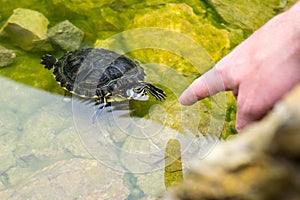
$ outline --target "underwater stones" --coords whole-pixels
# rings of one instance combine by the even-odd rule
[[[9,128],[5,126],[1,128],[0,141],[1,148],[0,161],[1,165],[0,166],[0,174],[8,171],[15,163],[14,151],[16,147],[16,139],[18,136],[17,130],[9,130]],[[1,179],[1,175],[0,175],[0,183],[3,182],[3,180],[1,180],[3,177]],[[7,185],[5,182],[5,180],[3,184]],[[6,114],[8,113],[3,113]]]
[[[161,170],[157,170],[155,171],[151,171],[144,174],[137,174],[137,184],[142,191],[146,194],[146,196],[154,197],[158,197],[162,195],[165,190],[166,190],[163,178],[163,171]]]
[[[296,199],[300,199],[300,184],[299,180],[300,174],[299,168],[300,164],[300,138],[299,134],[300,124],[300,108],[299,104],[300,92],[300,85],[299,85],[280,102],[276,104],[273,111],[261,121],[248,127],[240,134],[223,143],[219,143],[205,159],[201,160],[195,160],[183,183],[173,189],[162,199],[171,200],[188,199],[192,200],[207,199],[227,199],[238,200],[242,199],[253,200],[261,199],[268,200],[278,199],[283,200]]]
[[[79,48],[85,33],[71,23],[70,21],[66,20],[62,22],[61,22],[54,26],[50,28],[48,32],[48,36],[51,42],[59,46],[63,49],[67,51],[70,51],[75,50]]]
[[[78,156],[84,158],[90,158],[90,155],[86,152],[85,148],[81,145],[80,140],[77,136],[75,128],[71,124],[71,114],[64,102],[57,99],[58,101],[54,103],[49,103],[49,105],[45,105],[34,114],[27,119],[23,126],[23,130],[24,129],[21,140],[19,141],[27,145],[19,147],[15,152],[15,155],[19,157],[27,156],[31,154],[43,161],[71,156]],[[54,100],[53,96],[49,96],[49,98]]]
[[[175,139],[170,139],[167,144],[166,146],[165,157],[165,168],[164,179],[166,187],[167,188],[168,188],[177,184],[182,181],[183,177],[182,165],[181,156],[182,155],[180,141]]]
[[[4,67],[9,65],[13,63],[15,60],[16,55],[14,51],[10,50],[7,49],[0,45],[0,67]]]
[[[51,165],[35,171],[36,175],[27,178],[26,181],[19,184],[15,187],[8,188],[0,192],[0,199],[75,199],[127,199],[129,195],[129,190],[124,186],[121,172],[117,172],[106,167],[95,160],[89,159],[73,158],[75,159],[67,159],[59,161]]]
[[[209,2],[222,18],[232,26],[237,26],[242,29],[253,31],[257,29],[261,26],[276,14],[276,10],[279,11],[286,7],[287,2],[281,0],[265,1],[243,1],[221,0],[210,0]]]
[[[156,9],[145,8],[145,11],[141,13],[137,13],[132,21],[130,28],[154,27],[161,28],[165,28],[186,35],[190,39],[197,43],[206,50],[209,56],[215,61],[219,60],[223,55],[224,51],[230,47],[230,42],[228,36],[228,31],[223,29],[219,29],[213,25],[207,20],[202,18],[195,14],[193,8],[187,4],[183,3],[174,4],[176,3],[168,3],[163,5]],[[182,48],[188,48],[189,45],[187,45],[186,40],[182,41],[179,40],[177,41],[183,43],[179,46]],[[168,36],[165,36],[164,40],[167,40]],[[168,45],[164,48],[167,49]],[[191,55],[194,52],[190,52]],[[188,42],[191,44],[192,42]],[[202,62],[206,62],[205,60]],[[205,71],[206,69],[202,69]]]
[[[44,50],[48,51],[52,49],[51,45],[47,41],[47,27],[49,23],[48,19],[44,15],[39,12],[33,10],[21,8],[16,8],[0,31],[0,36],[8,38],[16,45],[27,51],[32,50],[38,51],[39,50]]]
[[[75,13],[82,15],[87,15],[94,9],[98,9],[102,7],[103,5],[111,3],[112,0],[100,0],[102,1],[88,0],[84,1],[80,0],[71,0],[67,1],[63,0],[52,0],[53,4],[57,6],[59,6],[63,8],[63,10],[67,9]]]
[[[63,50],[71,51],[79,48],[82,40],[84,36],[84,32],[82,31],[67,20],[59,23],[48,30],[48,26],[49,22],[47,18],[41,13],[30,9],[16,8],[13,13],[5,24],[0,31],[0,36],[3,37],[8,38],[16,45],[27,51],[49,51],[53,50],[51,44],[49,41],[50,39],[53,44],[60,46]]]

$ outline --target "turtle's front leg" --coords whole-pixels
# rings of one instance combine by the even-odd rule
[[[151,84],[146,82],[141,82],[139,86],[134,89],[136,93],[145,93],[145,91],[146,91],[156,98],[157,100],[161,100],[160,101],[165,99],[166,97],[166,96],[165,92],[161,89]]]
[[[98,118],[102,112],[105,107],[111,106],[111,102],[108,102],[107,100],[108,96],[106,96],[95,100],[95,106],[97,106],[97,107],[92,117],[92,123],[96,123],[95,122]]]

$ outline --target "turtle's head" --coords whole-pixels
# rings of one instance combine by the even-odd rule
[[[42,60],[40,64],[43,64],[45,68],[49,70],[53,68],[54,65],[57,61],[56,57],[52,55],[46,54],[41,57]]]
[[[143,101],[147,101],[149,98],[149,97],[145,89],[139,86],[135,87],[137,88],[132,88],[127,90],[126,92],[127,96],[131,99]]]

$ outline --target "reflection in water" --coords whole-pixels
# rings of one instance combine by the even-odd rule
[[[165,152],[168,141],[173,140],[179,141],[182,154],[182,160],[185,167],[190,166],[189,161],[193,158],[201,158],[206,155],[200,151],[204,141],[208,144],[206,148],[210,149],[216,141],[217,137],[213,140],[209,141],[198,131],[199,113],[198,104],[191,107],[184,107],[180,106],[177,100],[178,92],[178,87],[188,85],[184,77],[171,68],[155,64],[148,64],[145,69],[151,78],[154,73],[161,75],[155,80],[155,84],[162,85],[168,89],[167,98],[164,102],[151,101],[147,102],[147,106],[142,101],[140,106],[138,101],[134,103],[134,107],[131,107],[130,101],[117,102],[113,102],[111,107],[104,108],[95,124],[91,119],[98,107],[91,104],[83,104],[80,99],[73,98],[73,107],[74,121],[81,140],[91,154],[102,163],[114,169],[127,172],[136,173],[146,173],[162,169],[173,162],[165,163]],[[135,109],[140,109],[145,115],[141,117]],[[173,77],[168,80],[164,78],[164,75]]]
[[[165,163],[167,163],[169,164],[165,166],[165,171],[164,176],[165,184],[166,188],[173,186],[177,184],[183,180],[182,164],[181,157],[182,153],[181,152],[180,143],[178,140],[170,139],[167,144],[165,155]]]
[[[0,77],[1,86],[0,111],[0,118],[1,122],[0,131],[0,199],[75,199],[83,196],[92,199],[126,199],[129,195],[129,186],[124,185],[122,179],[123,173],[113,170],[102,165],[97,161],[92,158],[81,143],[74,127],[72,117],[71,102],[65,102],[63,96],[55,95],[19,84]]]
[[[76,111],[74,108],[74,113],[77,130],[81,139],[91,154],[101,162],[114,169],[136,173],[141,173],[150,172],[159,169],[163,169],[165,165],[164,160],[165,147],[169,139],[178,138],[182,143],[185,148],[190,146],[190,144],[196,138],[193,134],[188,132],[184,135],[173,129],[163,124],[159,123],[152,119],[148,119],[131,116],[129,110],[118,110],[118,106],[124,107],[125,102],[117,103],[118,105],[106,109],[99,118],[95,124],[92,123],[89,116],[93,114],[93,109],[88,110],[84,104],[77,104],[77,102],[73,101]]]
[[[201,135],[198,139],[187,127],[183,126],[180,132],[172,127],[166,125],[171,116],[167,115],[169,111],[165,103],[151,105],[144,118],[131,113],[137,103],[132,104],[128,101],[113,104],[113,107],[107,108],[93,125],[90,118],[94,111],[94,107],[73,97],[71,102],[65,102],[63,96],[55,95],[21,85],[0,77],[1,84],[0,115],[0,199],[13,199],[36,198],[41,196],[52,198],[76,198],[80,195],[98,198],[125,199],[130,196],[157,196],[165,190],[164,183],[164,167],[170,165],[174,160],[167,161],[165,151],[169,140],[177,141],[177,146],[183,154],[181,158],[184,171],[188,167],[190,158],[198,154],[204,144],[213,144],[215,140],[210,141]],[[126,181],[125,175],[133,178],[136,182]],[[189,120],[181,120],[185,122]]]

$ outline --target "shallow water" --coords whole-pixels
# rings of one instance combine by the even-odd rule
[[[120,199],[120,195],[135,198],[131,195],[139,195],[139,198],[160,195],[165,189],[164,177],[165,173],[165,167],[180,159],[183,166],[178,165],[180,170],[186,170],[190,164],[189,160],[193,157],[203,158],[208,150],[215,144],[217,138],[211,137],[204,137],[200,133],[197,137],[183,124],[187,121],[182,120],[182,129],[184,133],[172,128],[161,121],[161,116],[166,120],[165,115],[160,115],[164,107],[158,104],[153,104],[150,109],[149,118],[143,118],[130,114],[132,107],[128,101],[114,104],[103,112],[95,124],[90,119],[95,110],[94,106],[84,102],[75,97],[71,98],[53,94],[17,83],[1,77],[2,85],[0,89],[2,95],[1,102],[1,119],[0,140],[1,144],[0,165],[1,174],[0,179],[0,198],[34,198],[48,196],[50,192],[53,197],[75,198],[77,194],[83,195],[96,189],[100,191],[94,197],[103,195],[110,199]],[[168,141],[176,139],[181,144],[181,156],[165,154]],[[181,111],[190,115],[194,113],[192,108]],[[137,181],[127,181],[130,177]],[[59,187],[63,192],[56,191]],[[176,175],[171,173],[169,178]],[[53,190],[57,194],[52,194]]]
[[[45,70],[40,64],[40,56],[45,52],[28,52],[16,47],[12,41],[1,38],[1,44],[15,51],[17,56],[13,64],[0,70],[1,75],[0,124],[0,199],[42,199],[46,198],[83,199],[89,198],[108,199],[146,199],[158,197],[170,186],[179,182],[188,168],[192,157],[204,158],[218,140],[223,126],[222,120],[210,116],[225,116],[224,111],[208,100],[191,107],[180,106],[177,99],[181,92],[187,87],[191,80],[213,65],[213,60],[206,50],[192,38],[178,32],[162,28],[144,28],[132,27],[126,30],[113,16],[120,20],[119,16],[114,12],[116,4],[83,4],[81,9],[59,1],[48,2],[22,1],[16,5],[12,2],[1,2],[1,27],[5,22],[15,7],[24,7],[40,11],[50,20],[50,27],[67,18],[85,32],[85,38],[81,47],[97,46],[113,50],[122,54],[127,54],[141,63],[147,74],[146,80],[164,89],[167,94],[167,100],[160,102],[151,97],[149,101],[123,101],[105,109],[94,123],[91,119],[96,109],[93,103],[71,96],[64,96],[64,92],[55,81],[51,71]],[[147,3],[133,3],[141,13]],[[204,136],[199,129],[200,122],[208,128]],[[59,56],[64,52],[57,48],[53,53]],[[81,10],[88,10],[88,6],[93,8],[83,14]],[[132,15],[128,11],[126,19]]]
[[[63,90],[55,81],[51,71],[44,69],[40,62],[40,56],[46,52],[27,52],[14,45],[15,42],[0,38],[0,44],[15,51],[17,55],[15,63],[0,70],[0,93],[0,199],[125,199],[151,199],[160,196],[167,188],[181,180],[194,159],[203,159],[208,155],[222,134],[226,136],[234,133],[235,105],[228,94],[222,93],[210,99],[206,99],[190,107],[180,106],[177,100],[182,91],[197,77],[211,67],[237,43],[243,40],[246,34],[239,28],[226,27],[223,20],[205,2],[193,1],[180,1],[176,3],[145,1],[65,1],[61,0],[43,1],[0,1],[0,26],[4,25],[14,8],[21,7],[32,9],[42,12],[50,21],[50,27],[61,21],[68,19],[85,32],[85,37],[81,47],[102,47],[127,55],[140,62],[147,74],[146,80],[166,90],[167,96],[165,101],[160,102],[151,97],[149,101],[123,101],[105,109],[93,124],[92,117],[97,108],[94,103],[64,94]],[[57,47],[50,53],[60,56],[65,52]]]

